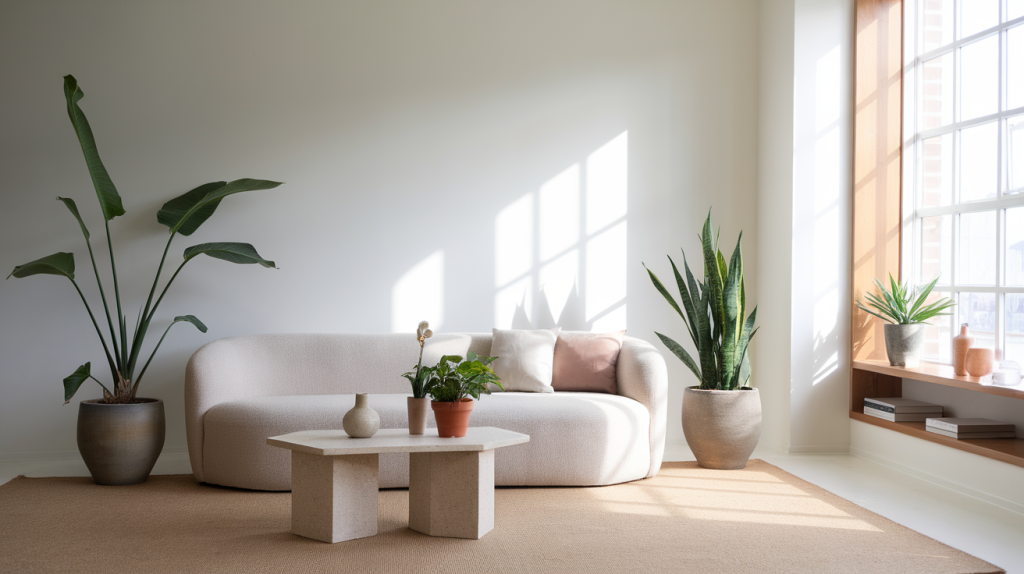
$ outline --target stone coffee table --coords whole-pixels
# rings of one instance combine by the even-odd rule
[[[426,429],[425,435],[410,435],[407,429],[382,429],[371,438],[351,438],[341,430],[320,430],[296,432],[266,439],[268,445],[292,450],[292,533],[330,543],[377,535],[379,453],[410,452],[409,503],[409,528],[433,536],[478,539],[494,528],[494,449],[529,442],[528,435],[491,427],[471,427],[464,438],[439,438],[436,429]]]

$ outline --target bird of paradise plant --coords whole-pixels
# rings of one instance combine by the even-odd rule
[[[75,279],[75,261],[72,253],[59,252],[16,267],[8,277],[21,278],[39,274],[63,276],[70,280],[82,300],[102,345],[112,379],[112,390],[92,375],[90,362],[86,362],[63,380],[66,404],[88,378],[96,381],[103,389],[104,403],[134,403],[139,385],[158,349],[174,324],[188,322],[205,334],[207,327],[194,315],[177,316],[165,330],[136,377],[136,372],[146,336],[167,291],[186,263],[201,255],[239,264],[257,264],[269,268],[276,268],[275,263],[262,258],[251,244],[231,242],[205,243],[185,248],[182,261],[154,300],[171,243],[177,235],[189,236],[211,217],[224,198],[242,192],[275,188],[280,182],[252,179],[213,182],[202,185],[165,203],[157,213],[157,222],[168,227],[170,234],[145,304],[141,306],[134,328],[129,330],[123,308],[109,224],[112,219],[125,214],[121,198],[100,158],[91,127],[79,105],[84,94],[73,75],[64,76],[64,90],[68,114],[82,149],[103,217],[110,260],[116,317],[115,323],[97,266],[89,232],[73,199],[58,197],[78,222],[85,239],[97,284],[110,337],[109,346],[92,309]]]

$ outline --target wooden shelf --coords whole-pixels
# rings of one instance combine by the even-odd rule
[[[850,418],[936,443],[953,448],[987,457],[1018,466],[1024,467],[1024,439],[955,439],[925,430],[925,422],[892,422],[855,411],[850,411]]]
[[[980,378],[955,375],[951,365],[926,362],[922,362],[919,367],[912,368],[896,367],[890,366],[887,361],[869,360],[854,360],[851,365],[855,369],[876,373],[893,377],[906,378],[978,392],[1020,399],[1024,399],[1024,385],[1013,387],[1005,387],[982,384]]]

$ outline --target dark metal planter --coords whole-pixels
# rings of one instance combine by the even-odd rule
[[[141,483],[146,481],[163,447],[165,436],[165,419],[163,402],[158,399],[136,399],[143,402],[131,404],[105,404],[96,399],[81,402],[78,416],[77,439],[79,450],[96,483],[100,485],[125,485]]]

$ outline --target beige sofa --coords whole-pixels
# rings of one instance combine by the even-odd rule
[[[354,404],[354,392],[370,393],[369,405],[380,414],[382,428],[407,428],[406,396],[412,396],[408,381],[399,375],[415,366],[419,349],[412,334],[273,334],[228,338],[212,342],[199,349],[188,362],[185,389],[186,425],[190,460],[195,477],[201,482],[249,489],[279,491],[290,490],[290,458],[287,450],[266,446],[266,437],[310,429],[340,429],[342,417]],[[495,484],[500,485],[606,485],[654,476],[660,468],[665,444],[667,379],[665,361],[653,346],[637,338],[625,337],[617,364],[618,394],[566,392],[544,393],[498,393],[482,396],[473,411],[470,426],[493,426],[528,434],[531,442],[495,451]],[[427,341],[423,364],[435,364],[442,354],[490,353],[491,334],[440,334]],[[381,488],[408,486],[408,454],[383,454],[380,458],[380,484]],[[433,416],[428,415],[428,425],[434,427]]]

